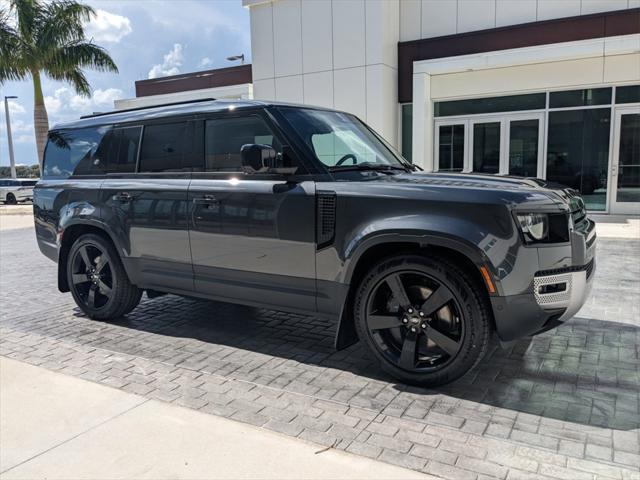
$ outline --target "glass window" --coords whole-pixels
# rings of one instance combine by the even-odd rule
[[[354,116],[345,113],[329,111],[297,108],[281,108],[281,111],[291,126],[322,163],[331,168],[340,167],[349,167],[366,164],[365,168],[374,168],[373,165],[384,166],[384,168],[405,168],[404,164],[380,138]]]
[[[50,132],[45,154],[43,178],[52,179],[63,179],[75,175],[87,175],[103,173],[103,168],[100,162],[94,158],[96,150],[105,134],[109,131],[109,127],[88,128],[72,130],[62,130]]]
[[[153,125],[148,125],[144,127],[143,139],[140,154],[140,172],[151,172],[182,171],[182,163],[184,151],[184,140],[185,136],[186,122],[178,122],[174,123]]]
[[[547,159],[547,179],[569,186],[581,192],[587,207],[592,210],[604,210],[606,205],[607,176],[609,153],[610,119],[611,108],[549,112]]]
[[[616,202],[640,202],[640,114],[634,113],[620,115],[620,138],[618,164],[618,172]]]
[[[141,127],[137,126],[133,127],[115,128],[105,136],[95,157],[102,163],[105,164],[107,173],[135,173],[140,139]]]
[[[537,177],[538,151],[539,129],[539,122],[536,118],[526,120],[514,120],[510,122],[509,133],[509,174],[526,177]]]
[[[550,95],[549,104],[550,108],[576,107],[583,106],[602,105],[611,103],[612,95],[612,88],[597,88],[595,89],[589,89],[555,92],[551,92]]]
[[[406,104],[402,106],[402,155],[406,160],[412,161],[412,114],[413,116],[412,108],[412,104]]]
[[[621,104],[626,103],[635,103],[640,102],[640,85],[634,85],[630,86],[616,87],[616,102]]]
[[[444,125],[439,127],[438,140],[439,140],[438,167],[438,171],[462,171],[464,167],[464,148],[465,124],[458,124],[456,125]]]
[[[500,157],[501,131],[501,122],[490,122],[488,123],[477,123],[473,125],[473,171],[476,172],[490,173],[495,174],[499,173]]]
[[[468,115],[488,113],[544,109],[546,105],[546,93],[536,93],[534,94],[529,94],[484,98],[453,101],[435,102],[434,107],[434,113],[435,117],[442,116]]]
[[[207,171],[223,171],[237,172],[242,171],[241,150],[242,146],[248,144],[256,144],[271,145],[277,152],[282,153],[282,146],[264,120],[258,116],[252,115],[244,117],[212,119],[206,121],[205,132],[205,167]]]

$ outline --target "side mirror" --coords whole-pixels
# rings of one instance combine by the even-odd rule
[[[263,144],[246,144],[241,146],[241,163],[243,168],[249,171],[259,171],[264,169],[275,168],[278,166],[278,154],[272,146]]]

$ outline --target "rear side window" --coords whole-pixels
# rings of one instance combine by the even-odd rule
[[[105,136],[97,155],[104,164],[103,169],[108,173],[134,173],[136,170],[142,127],[137,126],[131,127],[121,127],[115,128]]]
[[[109,131],[109,127],[104,126],[100,127],[71,130],[63,130],[50,132],[45,154],[43,174],[44,179],[64,179],[74,175],[87,175],[101,173],[99,162],[94,164],[94,155],[104,136]]]
[[[166,124],[156,125],[147,125],[144,129],[143,140],[140,155],[140,172],[150,172],[183,171],[183,159],[185,156],[185,145],[186,121]]]
[[[272,131],[263,119],[255,115],[245,117],[212,119],[206,121],[205,134],[206,171],[242,171],[241,158],[241,147],[246,144],[264,144],[272,146],[278,152],[282,153],[282,146]]]

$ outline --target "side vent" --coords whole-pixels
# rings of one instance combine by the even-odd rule
[[[317,245],[318,249],[328,246],[333,242],[335,235],[336,211],[336,196],[335,192],[327,191],[318,191],[316,195],[317,220],[316,231]]]

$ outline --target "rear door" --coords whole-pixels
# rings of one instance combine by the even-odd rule
[[[283,142],[268,118],[261,112],[230,115],[216,115],[205,120],[205,172],[194,175],[189,192],[189,200],[191,207],[191,246],[196,291],[222,299],[309,311],[315,310],[315,183],[311,181],[288,182],[283,176],[259,173],[242,173],[240,150],[244,144],[269,144],[282,155]]]
[[[142,287],[163,290],[193,291],[193,280],[189,242],[187,194],[196,144],[192,142],[194,134],[194,123],[186,119],[171,119],[158,122],[114,128],[108,154],[107,177],[102,186],[101,194],[103,198],[104,216],[121,238],[132,281]]]

